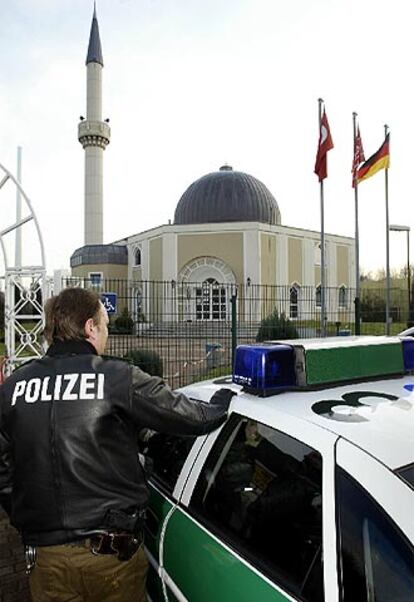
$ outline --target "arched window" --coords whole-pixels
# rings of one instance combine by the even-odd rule
[[[299,291],[297,286],[293,285],[290,289],[290,303],[289,312],[290,318],[297,318],[298,316],[298,305]]]
[[[321,287],[319,284],[316,288],[315,297],[316,307],[321,307],[322,303],[321,296]]]
[[[339,307],[344,308],[348,306],[348,293],[347,289],[343,284],[339,289]]]
[[[141,259],[142,261],[141,253],[141,249],[138,247],[135,251],[134,261],[134,265],[137,266],[141,266]]]
[[[202,284],[202,286],[195,289],[196,295],[196,320],[225,320],[227,311],[227,302],[226,287],[218,283],[216,279],[212,278],[207,278]]]

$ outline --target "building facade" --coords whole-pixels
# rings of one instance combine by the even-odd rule
[[[108,244],[102,244],[102,204],[103,150],[109,141],[110,132],[106,122],[102,122],[101,74],[103,63],[96,12],[94,12],[87,56],[87,120],[79,123],[79,138],[85,150],[85,245],[74,252],[71,258],[72,276],[85,279],[98,289],[107,279],[129,281],[134,301],[129,309],[136,315],[140,312],[155,313],[167,321],[178,311],[181,320],[227,320],[229,316],[229,298],[237,287],[268,287],[277,291],[267,299],[276,299],[278,287],[288,291],[287,300],[278,308],[294,319],[312,307],[320,308],[321,264],[320,233],[283,225],[280,210],[275,198],[265,185],[253,176],[225,165],[190,184],[177,203],[173,223],[156,227]],[[337,291],[328,301],[328,312],[339,312],[351,302],[349,291],[355,287],[354,239],[333,234],[325,234],[326,286]],[[159,292],[145,296],[147,306],[143,309],[141,300],[144,283],[168,282],[180,292],[180,306],[172,311],[174,301]],[[259,302],[249,309],[245,309],[259,318],[270,311],[273,301]],[[99,129],[100,135],[87,137],[85,132],[93,126]]]

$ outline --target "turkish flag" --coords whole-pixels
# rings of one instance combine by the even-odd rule
[[[324,109],[320,124],[320,131],[318,148],[315,165],[314,171],[318,176],[320,182],[327,177],[327,152],[334,147],[331,135],[328,120]]]

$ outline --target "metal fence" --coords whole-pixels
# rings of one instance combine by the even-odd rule
[[[320,288],[309,287],[219,284],[213,281],[202,282],[98,280],[70,278],[64,280],[64,286],[80,286],[94,289],[112,302],[116,299],[116,310],[110,317],[110,330],[108,353],[120,357],[139,355],[140,364],[149,371],[162,372],[164,377],[173,388],[195,381],[231,372],[232,352],[235,344],[251,343],[260,340],[271,340],[297,337],[312,338],[321,336]],[[343,287],[326,289],[327,324],[326,329],[328,336],[354,334],[354,291]],[[363,292],[361,297],[362,321],[361,334],[385,334],[385,293],[382,288]],[[404,291],[397,289],[392,291],[392,303],[391,314],[394,319],[393,330],[397,332],[403,329],[408,318],[408,308]]]

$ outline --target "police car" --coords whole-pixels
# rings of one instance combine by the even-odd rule
[[[238,392],[231,402],[229,419],[221,429],[201,438],[187,439],[156,434],[148,441],[148,453],[154,461],[154,471],[150,480],[151,502],[146,525],[146,543],[150,566],[148,581],[148,596],[151,601],[230,602],[265,601],[346,602],[412,602],[414,598],[414,339],[352,337],[312,341],[297,341],[237,347],[233,377],[202,382],[182,389],[187,395],[207,402],[215,390],[226,385]]]

